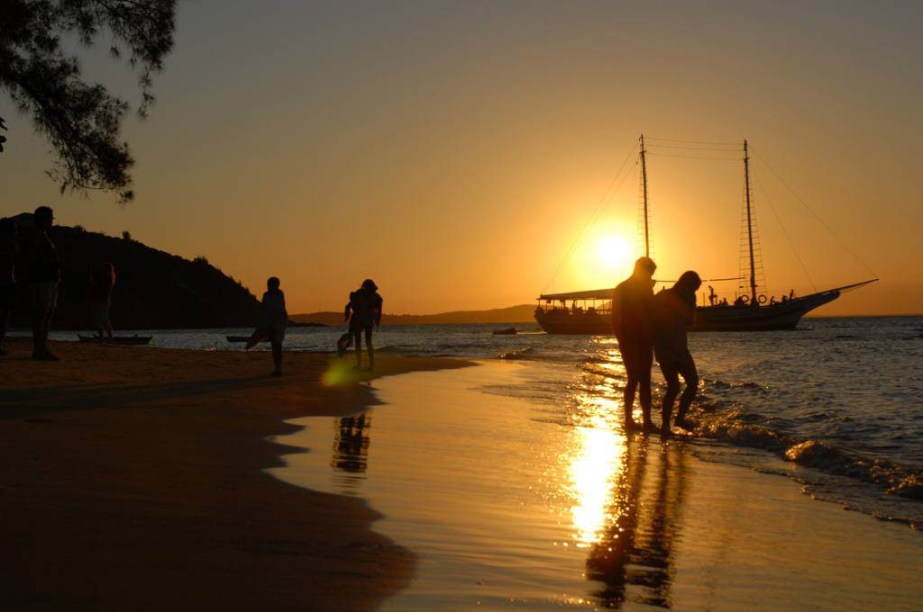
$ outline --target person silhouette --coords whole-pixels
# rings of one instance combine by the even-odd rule
[[[2,218],[0,222],[0,355],[5,355],[6,351],[3,347],[9,320],[15,304],[17,291],[16,262],[18,255],[18,227],[14,218]]]
[[[285,304],[284,292],[280,288],[280,280],[276,277],[270,277],[267,281],[267,290],[264,294],[261,302],[259,323],[244,348],[248,350],[254,346],[261,340],[268,337],[271,344],[273,360],[275,368],[271,375],[277,377],[282,375],[282,346],[288,321],[288,316]]]
[[[383,299],[377,292],[377,287],[372,279],[365,279],[358,290],[350,293],[349,300],[344,313],[347,318],[351,317],[349,327],[349,333],[354,337],[356,358],[356,369],[361,368],[362,338],[363,332],[365,337],[369,363],[368,369],[374,369],[374,350],[372,342],[372,335],[373,325],[378,329],[382,315]]]
[[[53,227],[54,217],[53,210],[47,206],[39,206],[33,213],[33,226],[25,245],[24,252],[32,313],[33,359],[48,361],[58,361],[58,357],[48,349],[47,342],[51,324],[57,306],[61,268],[57,251],[47,232]]]
[[[642,426],[646,431],[655,429],[651,416],[651,370],[653,362],[653,274],[657,267],[652,259],[645,256],[635,261],[633,274],[614,289],[612,300],[612,327],[617,339],[627,377],[624,393],[625,429],[629,431],[638,428],[632,417],[635,394],[638,393],[642,411]]]
[[[113,329],[110,317],[111,298],[116,280],[115,266],[109,262],[100,262],[91,270],[89,288],[90,314],[94,326],[100,339],[107,337],[111,341],[113,337]]]
[[[696,366],[688,348],[687,335],[688,329],[694,324],[696,304],[695,292],[701,287],[702,282],[698,274],[692,270],[682,274],[674,286],[658,294],[654,299],[654,317],[655,321],[654,352],[667,384],[667,389],[663,397],[661,434],[668,437],[671,433],[671,420],[673,405],[680,388],[679,378],[681,375],[686,386],[681,395],[675,425],[688,430],[692,428],[685,418],[687,412],[696,395],[698,380]]]

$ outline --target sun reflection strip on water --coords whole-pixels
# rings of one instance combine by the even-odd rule
[[[585,423],[574,428],[574,451],[569,465],[570,493],[574,502],[571,510],[575,533],[574,538],[579,547],[588,547],[601,540],[605,529],[614,519],[611,513],[616,506],[613,502],[615,480],[624,468],[626,445],[624,436],[616,430],[606,415],[616,414],[617,402],[596,397],[595,414],[587,417]]]

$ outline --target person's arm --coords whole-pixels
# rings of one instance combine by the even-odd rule
[[[685,312],[685,321],[690,328],[694,325],[696,314],[696,299],[695,294],[693,291],[688,297]]]
[[[380,328],[380,324],[382,316],[383,310],[383,298],[377,295],[375,313],[375,321],[376,329]]]
[[[351,306],[351,302],[349,302],[345,305],[344,312],[344,321],[348,320],[350,316]]]
[[[636,301],[635,306],[637,310],[636,315],[636,320],[641,322],[643,337],[652,343],[655,331],[654,314],[656,305],[652,290],[651,292],[642,294]]]
[[[622,323],[623,319],[621,293],[618,288],[613,290],[611,305],[611,325],[613,333],[617,335],[622,332]]]

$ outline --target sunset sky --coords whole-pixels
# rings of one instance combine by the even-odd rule
[[[804,293],[879,276],[882,282],[845,296],[816,314],[923,313],[923,36],[923,2],[643,2],[519,1],[321,2],[200,0],[180,3],[174,49],[153,86],[158,100],[145,122],[130,115],[124,130],[138,164],[134,171],[135,202],[120,208],[112,194],[62,194],[44,173],[52,164],[48,147],[0,90],[0,113],[8,122],[6,151],[0,156],[0,215],[16,214],[46,203],[55,208],[58,222],[119,236],[124,229],[149,246],[191,258],[201,255],[260,295],[268,275],[280,276],[291,313],[341,309],[349,292],[368,276],[378,282],[388,313],[421,313],[502,307],[531,302],[539,293],[610,287],[627,274],[638,247],[638,136],[651,139],[648,169],[654,251],[659,278],[673,279],[689,268],[708,278],[737,276],[743,178],[739,144],[747,137],[753,154],[753,191],[769,294]],[[135,76],[107,57],[104,44],[85,54],[84,71],[137,104]],[[664,147],[662,140],[736,143],[707,154],[721,161],[666,156],[691,150]],[[731,296],[736,284],[723,283],[715,289]]]

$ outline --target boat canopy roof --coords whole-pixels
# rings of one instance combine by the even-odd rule
[[[602,289],[550,294],[541,294],[538,299],[544,301],[573,300],[606,300],[611,299],[614,288],[611,287]]]

